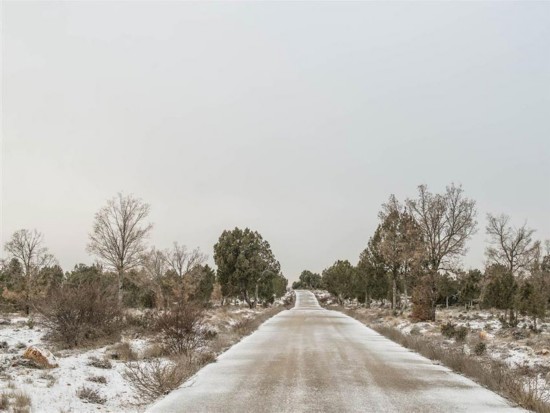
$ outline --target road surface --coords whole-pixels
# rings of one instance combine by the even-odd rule
[[[350,317],[339,312],[322,309],[311,291],[297,291],[296,306],[291,310],[282,312],[267,321],[255,332],[228,350],[213,363],[206,366],[180,388],[172,392],[149,409],[150,413],[231,412],[374,412],[473,412],[486,413],[523,411],[513,407],[503,398],[442,366],[434,364],[429,360],[394,343]]]

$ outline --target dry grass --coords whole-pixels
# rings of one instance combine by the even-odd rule
[[[10,405],[10,401],[9,397],[7,393],[1,393],[0,396],[0,411],[7,411]]]
[[[91,376],[87,378],[88,381],[101,384],[106,384],[107,382],[107,380],[105,376]]]
[[[204,366],[215,361],[218,355],[247,335],[251,334],[265,321],[286,308],[282,306],[270,308],[251,318],[244,318],[227,330],[213,336],[208,341],[209,351],[197,351],[197,349],[188,349],[187,354],[184,350],[185,357],[181,356],[174,357],[170,360],[164,357],[174,353],[172,348],[166,347],[166,336],[169,335],[169,342],[174,337],[169,334],[164,335],[162,343],[152,343],[144,352],[142,361],[128,363],[123,375],[141,397],[143,402],[149,402],[175,389]],[[186,333],[183,328],[190,324],[195,329],[195,317],[189,317],[190,323],[170,319],[162,325],[167,329],[175,324],[177,328],[173,336],[180,336],[182,331]],[[229,312],[224,307],[221,312]]]
[[[134,361],[138,359],[137,355],[128,342],[124,341],[116,344],[111,347],[109,351],[111,358],[127,362],[130,361]]]
[[[442,346],[439,341],[416,334],[412,335],[406,334],[393,327],[372,323],[372,316],[365,316],[354,311],[340,308],[339,310],[365,323],[371,328],[393,341],[405,347],[413,350],[430,359],[439,361],[453,370],[471,378],[480,384],[524,407],[539,413],[550,413],[550,400],[540,388],[537,377],[531,377],[523,376],[510,368],[504,363],[492,360],[483,360],[467,354],[460,348],[449,348]]]
[[[47,381],[47,387],[49,388],[53,386],[57,381],[56,377],[49,373],[43,373],[40,377],[40,379]]]
[[[158,343],[153,343],[149,345],[148,345],[144,351],[143,352],[143,359],[147,359],[163,357],[168,356],[169,354],[166,348],[162,345]]]
[[[104,369],[110,369],[112,368],[112,364],[109,360],[105,359],[100,359],[96,357],[90,357],[88,363],[88,365],[94,367]]]
[[[195,366],[188,358],[181,358],[174,362],[156,358],[146,361],[129,363],[126,367],[123,375],[125,379],[129,381],[131,385],[142,398],[145,401],[152,401],[161,396],[168,393],[178,387],[185,379],[189,377],[196,371]]]
[[[84,386],[78,390],[77,391],[77,396],[82,400],[89,403],[98,404],[105,404],[106,400],[106,399],[101,396],[98,390]]]
[[[25,392],[21,391],[12,391],[10,392],[4,392],[0,394],[0,411],[8,411],[12,413],[29,413],[31,409],[31,399]]]

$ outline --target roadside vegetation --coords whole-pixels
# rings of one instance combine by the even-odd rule
[[[342,310],[393,340],[476,380],[482,384],[527,408],[540,412],[550,412],[550,321],[548,317],[550,306],[550,241],[542,242],[535,239],[535,230],[525,225],[515,226],[507,215],[487,214],[485,231],[487,239],[485,268],[463,268],[461,258],[466,253],[468,240],[478,230],[476,202],[466,196],[462,187],[451,184],[443,193],[431,193],[425,185],[419,185],[417,197],[400,201],[392,194],[378,213],[379,223],[355,265],[346,260],[338,260],[319,275],[305,269],[292,287],[315,290],[322,305]]]
[[[390,338],[477,380],[521,405],[539,412],[548,412],[550,400],[550,325],[548,317],[550,306],[550,241],[542,242],[535,239],[535,230],[526,225],[514,226],[509,216],[488,214],[485,229],[487,239],[485,268],[463,268],[461,258],[466,253],[468,240],[478,230],[475,201],[467,197],[462,187],[451,184],[443,193],[431,193],[425,185],[419,186],[417,197],[400,201],[392,194],[378,213],[379,223],[355,265],[346,260],[338,260],[318,275],[305,269],[292,287],[316,290],[327,290],[328,294],[316,292],[322,305],[332,304]]]
[[[379,333],[405,347],[415,351],[432,360],[439,362],[455,371],[464,375],[515,403],[527,409],[542,413],[550,413],[550,393],[548,385],[550,381],[550,354],[546,352],[550,341],[550,320],[544,320],[540,333],[536,335],[523,326],[526,320],[519,320],[520,328],[512,329],[501,326],[497,315],[489,311],[466,310],[457,308],[441,309],[438,322],[414,322],[409,319],[410,313],[394,315],[390,308],[379,303],[369,308],[350,303],[341,306],[327,294],[317,290],[327,308],[340,311],[360,321]]]
[[[213,251],[217,272],[207,264],[207,255],[197,248],[191,249],[177,242],[167,249],[159,249],[147,243],[153,227],[148,220],[150,205],[130,195],[118,194],[96,213],[86,249],[97,261],[94,265],[77,264],[71,271],[63,271],[46,246],[44,235],[38,231],[23,229],[15,232],[5,245],[6,258],[0,265],[0,410],[21,412],[30,410],[32,406],[57,406],[60,411],[134,411],[136,406],[149,403],[177,387],[204,365],[214,361],[219,354],[253,331],[265,320],[292,305],[293,295],[287,292],[287,284],[268,242],[256,231],[236,228],[222,233]]]

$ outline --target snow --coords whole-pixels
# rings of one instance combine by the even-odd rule
[[[108,359],[113,345],[103,346],[98,348],[66,350],[56,351],[55,346],[47,340],[46,334],[47,330],[39,318],[34,320],[34,328],[29,328],[29,318],[14,313],[1,316],[0,331],[0,393],[4,391],[20,390],[28,394],[32,402],[32,413],[44,413],[75,412],[81,413],[94,412],[125,413],[143,412],[148,406],[140,403],[138,395],[123,376],[125,361],[109,359],[113,368],[107,369],[95,367],[89,364],[92,359]],[[219,333],[237,324],[243,320],[253,318],[265,310],[233,307],[218,307],[207,311],[203,328]],[[51,369],[36,369],[25,366],[12,364],[20,361],[25,350],[30,344],[53,352],[59,367]],[[140,359],[148,347],[155,343],[156,336],[146,336],[137,338],[123,337],[123,341],[127,342]],[[77,397],[77,392],[82,386],[98,390],[101,397],[106,399],[105,404],[94,404],[85,402]],[[106,384],[94,382],[87,379],[102,375],[106,380]]]
[[[51,369],[35,369],[23,367],[9,367],[0,378],[0,391],[6,390],[10,386],[23,391],[31,397],[33,412],[56,413],[63,411],[80,412],[139,412],[144,410],[132,405],[136,400],[133,390],[123,378],[121,374],[124,368],[124,362],[113,362],[113,369],[102,369],[88,365],[91,358],[95,357],[101,359],[105,357],[108,346],[86,351],[62,351],[54,353],[59,367]],[[45,332],[40,328],[33,329],[18,326],[22,318],[18,318],[8,326],[0,326],[0,342],[7,342],[9,351],[0,353],[0,365],[8,368],[13,361],[20,359],[27,346],[32,344],[46,349],[50,347],[44,339]],[[104,405],[87,403],[76,397],[76,392],[83,386],[99,390],[100,394],[108,400]],[[95,383],[87,380],[92,376],[105,376],[107,384]],[[144,346],[143,340],[133,340],[131,346],[139,348]],[[16,348],[17,343],[25,343],[24,348]]]

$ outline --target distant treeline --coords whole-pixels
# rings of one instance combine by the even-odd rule
[[[488,214],[485,231],[489,240],[486,250],[486,265],[483,270],[462,268],[460,258],[466,253],[466,244],[477,228],[475,202],[465,196],[462,187],[452,184],[441,194],[430,193],[425,185],[419,186],[418,197],[401,202],[392,194],[378,213],[379,223],[366,248],[360,255],[357,265],[352,265],[348,260],[339,260],[319,274],[304,270],[292,288],[326,289],[341,301],[349,299],[370,305],[371,300],[389,300],[394,311],[402,311],[408,307],[409,296],[412,302],[412,316],[419,320],[434,320],[437,306],[459,304],[469,307],[476,305],[504,310],[507,315],[507,322],[512,325],[516,323],[518,313],[532,317],[536,328],[536,319],[544,317],[550,305],[550,242],[546,241],[544,248],[540,241],[534,239],[534,231],[525,224],[519,227],[512,227],[509,216]]]
[[[166,309],[188,301],[206,304],[216,300],[222,303],[238,298],[252,307],[260,303],[266,305],[286,292],[287,280],[283,275],[268,242],[258,233],[247,228],[243,230],[237,228],[223,232],[214,248],[214,259],[217,266],[216,272],[206,264],[207,256],[198,249],[190,249],[174,241],[172,248],[161,250],[146,243],[153,227],[147,220],[150,208],[148,204],[133,196],[119,193],[95,214],[94,224],[89,236],[87,251],[98,260],[94,265],[77,264],[71,271],[64,272],[46,246],[43,234],[36,230],[21,229],[15,232],[4,246],[7,257],[0,262],[0,310],[24,310],[28,313],[41,302],[54,299],[59,292],[69,288],[77,289],[100,280],[102,285],[111,285],[119,306]]]

